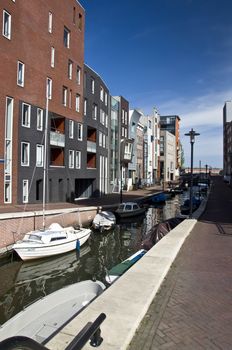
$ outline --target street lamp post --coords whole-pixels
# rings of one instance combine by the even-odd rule
[[[206,173],[206,179],[207,181],[207,176],[208,164],[205,165]]]
[[[193,148],[195,140],[195,136],[199,136],[200,134],[195,132],[192,128],[189,132],[190,133],[186,133],[185,136],[190,136],[191,152],[191,174],[190,191],[190,204],[189,217],[191,220],[192,216],[192,212],[193,202],[192,204],[193,196]]]

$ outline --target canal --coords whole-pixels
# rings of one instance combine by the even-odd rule
[[[43,259],[32,262],[23,262],[13,254],[7,261],[0,261],[0,325],[24,308],[40,298],[55,291],[73,283],[89,279],[94,280],[99,280],[106,284],[105,278],[107,270],[127,258],[140,248],[141,241],[145,238],[150,229],[156,224],[179,214],[179,209],[183,199],[183,195],[177,195],[172,199],[168,200],[165,205],[158,208],[152,207],[148,208],[145,216],[136,220],[136,218],[118,222],[114,229],[105,233],[94,233],[88,242],[81,248],[80,252],[74,251],[60,256],[47,259]]]

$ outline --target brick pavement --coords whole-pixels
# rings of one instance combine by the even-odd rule
[[[232,344],[232,189],[222,182],[221,177],[214,177],[212,189],[206,210],[187,239],[164,281],[159,292],[153,301],[130,345],[127,350],[156,350],[167,349],[190,350],[215,349],[232,350]]]

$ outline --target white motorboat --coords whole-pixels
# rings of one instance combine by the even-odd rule
[[[42,231],[38,230],[29,232],[24,236],[23,240],[16,242],[12,247],[20,257],[24,261],[52,256],[65,253],[71,251],[75,249],[79,249],[89,238],[91,233],[91,229],[87,228],[83,228],[75,229],[72,226],[63,228],[59,224],[55,223],[49,226],[49,228]]]
[[[116,223],[116,218],[114,214],[112,212],[108,211],[102,211],[98,213],[97,213],[93,221],[92,225],[94,229],[102,231],[111,229]]]
[[[124,202],[126,203],[121,203],[116,211],[116,215],[117,214],[121,217],[128,217],[137,216],[145,213],[146,209],[145,207],[141,207],[138,203],[134,202]]]
[[[105,285],[99,281],[87,280],[70,285],[52,293],[40,299],[23,310],[7,321],[7,322],[0,326],[0,341],[15,336],[26,336],[40,343],[43,343],[53,336],[61,329],[93,300],[104,291]]]

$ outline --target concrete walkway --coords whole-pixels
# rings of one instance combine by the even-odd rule
[[[232,189],[218,177],[213,177],[213,184],[206,210],[187,239],[170,270],[157,296],[156,296],[132,340],[128,350],[181,349],[190,350],[215,349],[232,350]]]

